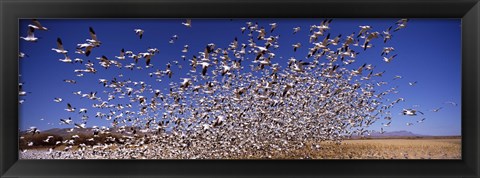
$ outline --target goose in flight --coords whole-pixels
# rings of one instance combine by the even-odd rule
[[[297,48],[300,48],[301,47],[301,43],[297,43],[292,45],[293,47],[294,52],[296,52]]]
[[[116,56],[114,57],[120,60],[125,60],[125,51],[123,47],[120,52],[120,56]]]
[[[370,44],[366,44],[359,46],[364,49],[364,52],[367,48],[368,49],[373,47],[373,44],[369,43]]]
[[[61,124],[65,124],[68,125],[72,123],[73,121],[70,117],[67,119],[60,119],[61,123]]]
[[[381,134],[385,133],[384,129],[383,128],[382,126],[380,133]]]
[[[366,25],[364,26],[359,26],[359,28],[361,28],[357,36],[357,38],[361,36],[366,34],[366,32],[372,29],[371,26]]]
[[[338,36],[333,39],[329,39],[328,42],[328,44],[331,44],[336,46],[336,44],[337,46],[339,42],[342,35],[343,34],[339,34]]]
[[[32,128],[31,126],[27,132],[30,133],[32,133],[32,135],[39,134],[40,134],[40,130],[38,129],[34,126],[32,126]]]
[[[207,73],[207,70],[210,65],[208,62],[201,62],[197,64],[203,65],[202,66],[202,74],[204,77]]]
[[[103,54],[102,57],[97,57],[96,59],[100,60],[101,65],[106,68],[108,68],[112,62],[105,56]]]
[[[410,85],[408,86],[413,86],[417,84],[417,81],[413,81],[415,82],[411,82],[407,83]]]
[[[63,99],[61,98],[54,98],[54,102],[57,102],[58,103],[63,101]]]
[[[27,94],[28,93],[30,92],[27,92],[22,89],[23,87],[23,83],[19,83],[19,96],[26,96]]]
[[[86,123],[78,124],[79,123],[74,123],[75,127],[75,128],[79,128],[84,129],[86,127]]]
[[[293,34],[295,34],[301,30],[301,27],[294,27],[293,30]]]
[[[395,50],[393,47],[384,47],[382,51],[381,56],[386,55],[387,55],[391,52]]]
[[[98,40],[95,32],[92,27],[89,27],[89,32],[92,39],[87,39],[86,41],[92,44],[96,47],[99,47],[101,43],[102,42]]]
[[[321,26],[317,26],[317,27],[320,31],[324,31],[330,29],[329,26],[329,25],[332,21],[334,19],[324,19],[320,25]]]
[[[103,83],[104,88],[107,84],[108,80],[106,79],[99,79],[99,83]]]
[[[69,112],[74,112],[76,108],[73,108],[70,103],[67,103],[67,108],[65,110]]]
[[[77,54],[85,54],[85,51],[84,51],[80,49],[76,49],[75,52]]]
[[[81,44],[77,44],[77,51],[75,53],[81,54],[85,54],[88,57],[90,55],[91,51],[95,46],[94,44],[88,43],[85,43]],[[85,48],[85,51],[80,50],[82,49]]]
[[[293,83],[287,83],[282,93],[282,97],[285,97],[290,89],[295,87],[295,84]]]
[[[384,32],[380,35],[384,38],[384,43],[385,43],[392,38],[392,34],[391,36],[390,31],[392,27],[391,25],[386,31],[382,31]]]
[[[188,88],[188,86],[192,83],[190,78],[182,78],[183,82],[182,80],[180,87],[186,89],[184,88]]]
[[[19,56],[18,54],[19,59],[26,57],[28,57],[30,56],[22,52],[19,52]]]
[[[148,51],[147,52],[151,53],[152,54],[158,53],[157,54],[159,53],[159,49],[157,48],[150,48],[146,50]]]
[[[416,114],[417,112],[423,115],[425,113],[416,110],[414,109],[403,109],[402,112],[403,115],[411,116],[415,116],[418,114]]]
[[[184,47],[182,51],[180,52],[184,53],[187,53],[188,51],[189,45],[184,45]],[[184,59],[185,59],[185,58],[184,57]]]
[[[232,67],[227,65],[222,65],[221,68],[222,66],[222,70],[221,75],[224,76],[226,74],[230,75],[231,74],[230,71]]]
[[[383,124],[381,124],[385,127],[389,127],[391,123],[391,121],[387,122],[389,123]]]
[[[454,102],[450,101],[444,103],[446,104],[450,104],[454,106],[458,106],[458,104]]]
[[[139,29],[134,29],[135,33],[138,35],[141,40],[144,32],[144,30],[140,29]]]
[[[368,45],[372,39],[377,38],[378,38],[379,32],[372,32],[374,33],[369,33],[367,37],[366,36],[364,44],[363,46],[365,51],[368,47]]]
[[[170,38],[169,43],[172,44],[176,41],[174,40],[178,40],[178,35],[174,35]]]
[[[269,26],[270,24],[271,28],[270,32],[272,33],[275,29],[277,26],[277,24],[275,23],[270,23]]]
[[[57,38],[57,48],[52,48],[52,50],[58,53],[62,54],[66,54],[68,51],[64,49],[63,44],[61,38]]]
[[[87,109],[85,108],[80,108],[79,111],[79,113],[87,113]]]
[[[77,58],[75,58],[74,61],[74,63],[78,63],[82,64],[83,63],[83,59]]]
[[[246,29],[246,27],[241,27],[240,30],[241,28],[241,32],[243,35]]]
[[[397,26],[397,28],[393,31],[395,32],[406,27],[407,23],[409,20],[410,19],[408,19],[404,18],[406,19],[401,19],[396,22]]]
[[[153,54],[148,52],[146,53],[139,53],[140,56],[146,59],[146,65],[149,66],[150,65],[151,57]]]
[[[394,58],[398,55],[396,54],[388,58],[384,56],[383,59],[385,62],[390,63],[393,59]]]
[[[34,33],[34,29],[33,27],[29,27],[27,31],[27,36],[25,37],[19,37],[22,39],[29,42],[35,42],[39,40],[37,39],[39,38],[35,37]]]
[[[66,54],[64,54],[65,58],[63,59],[59,59],[60,62],[69,63],[73,63],[73,60]]]
[[[31,27],[37,30],[42,30],[46,31],[49,30],[45,27],[43,27],[37,19],[34,19],[32,20],[33,24],[29,24],[28,27]]]
[[[191,19],[186,19],[186,22],[182,22],[183,25],[190,28],[191,26]]]
[[[352,75],[358,75],[362,74],[362,72],[366,65],[366,63],[364,63],[364,64],[357,69],[358,70],[353,70],[352,73]]]
[[[294,63],[293,64],[291,67],[293,71],[300,72],[304,72],[305,65],[306,66],[311,64],[308,62],[303,62],[302,60],[298,60],[300,61],[297,61]]]
[[[427,119],[425,118],[420,119],[422,120],[415,121],[418,123],[422,123]]]
[[[433,109],[430,111],[434,112],[437,112],[443,108],[444,107],[440,107],[438,108]]]
[[[76,84],[76,81],[74,80],[64,79],[63,81],[67,83],[74,84]]]
[[[264,28],[265,27],[262,27],[258,30],[255,31],[259,33],[257,39],[259,40],[264,38],[266,34],[266,32]]]
[[[402,76],[398,75],[395,75],[393,79],[394,80],[398,79],[402,79]]]

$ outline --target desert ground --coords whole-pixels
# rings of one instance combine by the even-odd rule
[[[429,137],[427,138],[387,138],[365,139],[358,139],[344,140],[340,143],[330,142],[323,142],[319,144],[306,144],[305,149],[284,151],[272,153],[269,159],[461,159],[461,137]],[[52,159],[52,156],[47,154],[48,148],[35,148],[20,153],[20,159]],[[227,158],[230,159],[265,159],[266,157],[253,154],[238,158]],[[96,156],[91,158],[87,157],[86,159],[117,159],[112,157],[104,158]],[[71,158],[53,158],[56,159],[73,159]],[[58,151],[63,150],[59,146]],[[153,145],[148,146],[153,149]]]
[[[317,151],[313,151],[312,158],[319,159],[461,159],[461,138],[421,138],[419,139],[376,139],[354,140],[345,140],[340,144],[331,143],[325,144]]]

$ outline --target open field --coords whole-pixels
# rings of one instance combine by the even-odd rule
[[[357,140],[345,140],[339,145],[333,143],[323,144],[321,148],[317,151],[313,151],[312,158],[323,159],[461,159],[461,138],[434,139],[430,138],[425,138],[423,139],[379,139]]]
[[[331,142],[324,142],[320,144],[320,147],[316,147],[311,144],[306,145],[303,149],[277,152],[271,153],[271,159],[461,159],[461,138],[457,137],[432,137],[428,138],[401,138],[391,139],[387,138],[377,139],[359,139],[345,140],[338,144]],[[52,159],[52,157],[47,155],[47,149],[43,148],[33,148],[24,153],[20,152],[20,159]],[[233,158],[226,159],[264,159],[264,155],[254,155],[245,155],[245,157]],[[112,159],[112,157],[106,158],[95,156],[87,159]],[[55,149],[61,151],[62,147]],[[148,148],[154,148],[150,144]],[[146,158],[149,159],[158,159],[156,158]]]

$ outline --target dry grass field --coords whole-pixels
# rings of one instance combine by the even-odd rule
[[[383,139],[365,139],[345,140],[338,144],[330,142],[321,143],[319,149],[313,149],[310,147],[306,147],[305,150],[299,150],[285,154],[279,154],[273,157],[280,159],[294,159],[300,157],[307,157],[313,159],[461,159],[461,138],[457,137],[458,138],[421,138]]]

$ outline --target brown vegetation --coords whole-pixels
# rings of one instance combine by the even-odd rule
[[[373,139],[351,140],[345,140],[339,144],[332,142],[324,142],[319,144],[320,148],[316,148],[313,144],[307,144],[303,149],[291,151],[277,151],[269,158],[276,159],[350,159],[461,159],[461,138],[422,138],[420,139]],[[240,159],[261,159],[266,157],[259,155],[253,155]]]

